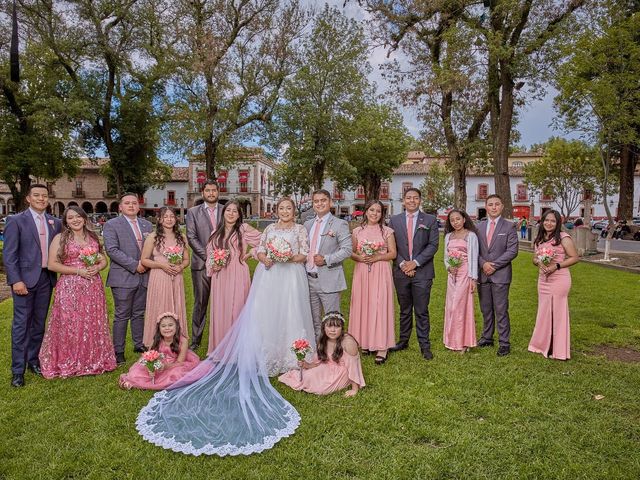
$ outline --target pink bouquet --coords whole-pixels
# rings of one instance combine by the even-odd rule
[[[165,256],[171,265],[180,265],[183,260],[183,247],[178,245],[170,247],[166,247],[163,253],[164,257]]]
[[[555,253],[553,249],[549,247],[541,247],[536,249],[536,255],[538,259],[543,265],[548,266],[554,258]]]
[[[222,268],[226,267],[230,254],[230,250],[219,248],[215,248],[212,252],[209,258],[210,265]],[[216,270],[216,276],[220,273]]]
[[[299,339],[294,341],[291,348],[292,352],[296,355],[298,361],[303,361],[307,354],[311,351],[311,347],[309,341],[305,339]],[[302,367],[300,370],[300,381],[302,381]]]
[[[364,241],[360,243],[359,249],[362,254],[368,257],[372,256],[379,252],[386,244],[383,242],[376,242],[368,240],[364,240]],[[371,264],[368,264],[368,271],[371,272]]]
[[[164,359],[164,354],[160,353],[155,350],[149,350],[143,353],[139,361],[140,364],[145,365],[148,370],[152,380],[154,384],[155,372],[161,369],[163,366],[162,360]]]
[[[99,261],[101,257],[99,253],[98,248],[93,246],[88,246],[80,249],[79,257],[83,262],[87,266],[92,266],[96,265]]]
[[[275,262],[283,263],[289,261],[293,255],[292,247],[289,242],[280,237],[276,237],[269,240],[266,244],[266,254],[268,258]]]
[[[463,260],[463,253],[456,249],[447,249],[447,263],[450,268],[455,269],[459,268],[462,264]],[[455,271],[452,275],[454,284],[456,283]]]

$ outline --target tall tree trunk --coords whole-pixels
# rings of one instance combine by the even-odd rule
[[[363,185],[365,192],[365,204],[371,200],[378,200],[381,186],[381,180],[380,176],[373,174],[369,175],[365,175],[363,181]]]
[[[326,162],[321,155],[315,155],[315,160],[312,168],[313,184],[315,190],[322,189],[324,180],[324,173],[326,166]]]
[[[216,167],[217,153],[219,142],[219,140],[215,139],[211,133],[205,140],[205,151],[204,151],[207,179],[216,179]]]
[[[455,208],[466,211],[467,196],[466,185],[467,162],[457,158],[451,165],[453,174],[454,204]]]
[[[627,144],[622,147],[620,155],[620,178],[619,191],[618,214],[618,220],[624,220],[631,221],[633,217],[634,181],[634,175],[638,160],[638,156],[639,152],[637,147],[633,145]]]

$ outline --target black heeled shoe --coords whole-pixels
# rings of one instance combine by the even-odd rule
[[[375,364],[377,365],[381,365],[385,363],[387,359],[387,356],[383,357],[379,355],[376,355],[375,360]]]

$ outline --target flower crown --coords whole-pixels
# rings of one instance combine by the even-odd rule
[[[344,324],[346,321],[344,317],[340,312],[336,311],[334,311],[326,313],[322,319],[322,323],[332,318],[335,318],[339,320]]]
[[[177,322],[179,322],[178,315],[172,312],[165,312],[163,313],[162,313],[157,317],[156,322],[157,324],[161,322],[161,320],[167,317],[171,317],[172,318]]]

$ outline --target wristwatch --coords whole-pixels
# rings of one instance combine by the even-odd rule
[[[561,269],[561,267],[560,263],[558,263],[556,264],[556,268],[557,270]]]

